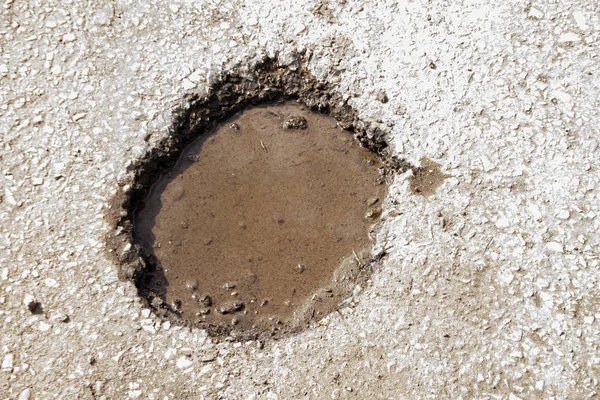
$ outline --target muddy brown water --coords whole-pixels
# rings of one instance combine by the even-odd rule
[[[199,138],[184,150],[174,169],[160,177],[138,208],[135,220],[135,240],[157,259],[157,270],[145,284],[180,312],[183,319],[194,324],[240,329],[277,330],[326,314],[348,290],[347,280],[356,276],[358,267],[368,256],[371,244],[368,231],[377,220],[386,190],[378,171],[381,165],[377,157],[361,148],[349,132],[341,130],[334,119],[327,115],[314,113],[293,102],[250,108],[223,123],[212,133]]]

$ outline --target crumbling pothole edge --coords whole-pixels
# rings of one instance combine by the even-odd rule
[[[173,111],[172,123],[166,136],[154,147],[127,168],[130,172],[111,201],[106,216],[112,228],[106,238],[107,248],[119,269],[118,273],[119,279],[133,282],[138,290],[140,300],[160,317],[181,325],[185,322],[177,317],[178,312],[144,287],[143,281],[155,264],[150,255],[134,241],[134,226],[133,221],[135,209],[162,172],[172,169],[184,148],[197,137],[211,131],[220,123],[248,106],[284,100],[295,100],[312,110],[327,113],[336,119],[341,127],[351,132],[364,148],[376,154],[382,159],[386,176],[404,172],[414,167],[404,160],[392,156],[389,151],[385,132],[377,126],[358,119],[358,113],[330,83],[319,82],[308,70],[302,54],[289,65],[281,65],[276,59],[266,58],[249,68],[234,68],[220,77],[209,89],[207,94],[189,93],[184,96],[182,102]],[[262,337],[261,332],[233,332],[232,328],[221,326],[203,326],[213,337],[223,338],[235,333],[235,339],[246,340]],[[302,330],[307,324],[297,324],[280,332],[277,337]],[[360,269],[364,271],[355,283],[366,280],[367,265]],[[371,264],[378,260],[370,260]]]

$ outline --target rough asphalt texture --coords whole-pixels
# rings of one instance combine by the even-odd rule
[[[0,397],[20,400],[57,398],[240,399],[488,398],[492,399],[585,398],[597,396],[600,370],[599,215],[600,7],[592,1],[324,1],[135,2],[5,1],[0,7],[0,386]],[[311,55],[308,69],[320,80],[334,83],[366,121],[378,121],[389,132],[394,153],[416,163],[425,156],[439,163],[450,176],[431,198],[410,194],[408,173],[397,177],[385,205],[386,220],[375,246],[389,246],[389,255],[378,265],[369,284],[358,289],[340,310],[298,336],[266,344],[213,342],[204,332],[175,327],[160,321],[139,305],[133,285],[117,280],[116,267],[104,251],[103,237],[110,229],[102,214],[129,164],[160,139],[169,126],[172,106],[187,91],[203,91],[220,72],[249,60],[278,56],[282,60],[300,49]],[[390,101],[381,103],[383,90]]]

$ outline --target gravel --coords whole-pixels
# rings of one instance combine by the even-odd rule
[[[600,339],[599,207],[598,130],[600,124],[599,7],[595,2],[417,1],[233,1],[111,2],[7,1],[0,8],[0,301],[0,394],[5,398],[289,399],[294,398],[587,398],[597,395]],[[423,156],[440,164],[450,176],[431,197],[415,196],[409,190],[410,171],[397,177],[383,206],[384,223],[372,253],[385,253],[368,284],[356,289],[341,310],[300,334],[274,342],[215,342],[203,331],[175,326],[143,311],[134,286],[117,279],[117,269],[103,247],[109,227],[103,213],[132,164],[168,132],[172,107],[189,91],[202,92],[223,72],[271,56],[292,67],[301,51],[311,57],[307,67],[316,78],[334,84],[365,121],[375,122],[387,133],[392,151],[417,166]],[[40,313],[29,312],[31,300],[44,305]]]

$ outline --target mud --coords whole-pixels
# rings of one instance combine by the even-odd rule
[[[173,111],[173,122],[169,131],[145,156],[130,163],[127,168],[130,173],[118,183],[120,188],[107,211],[107,218],[113,229],[107,237],[107,249],[114,257],[119,266],[119,278],[133,282],[137,288],[141,301],[160,317],[176,323],[189,324],[181,315],[179,302],[169,303],[163,299],[164,293],[152,289],[150,283],[160,267],[155,256],[134,240],[134,214],[141,201],[147,196],[152,186],[164,172],[173,169],[184,148],[197,138],[214,130],[216,126],[247,107],[287,99],[296,101],[313,111],[325,112],[334,117],[340,127],[350,131],[361,146],[380,157],[383,167],[383,175],[378,180],[390,182],[392,174],[401,173],[414,167],[405,161],[389,155],[386,139],[386,131],[382,129],[380,124],[366,123],[358,118],[357,113],[348,103],[348,97],[336,92],[334,86],[318,81],[304,69],[305,55],[297,54],[284,64],[275,59],[267,59],[252,65],[242,65],[219,77],[212,83],[204,95],[194,93],[186,94]],[[348,295],[356,283],[364,282],[382,254],[364,259],[357,253],[354,264],[348,260],[334,273],[334,279],[337,283],[334,288],[324,288],[317,293],[315,308],[301,310],[305,317],[302,322],[282,328],[274,336],[279,336],[295,332],[309,325],[311,320],[320,318],[335,308],[340,299]],[[206,330],[216,338],[233,337],[240,341],[264,335],[260,330],[249,331],[239,330],[237,326],[209,325]],[[293,121],[286,127],[286,120],[280,125],[298,134],[303,134],[302,122]],[[234,131],[242,128],[233,121],[229,127]],[[367,218],[376,218],[378,211],[374,208]],[[269,149],[266,144],[260,148],[266,153]]]
[[[324,288],[336,293],[340,291],[333,278],[335,270],[344,262],[357,268],[370,252],[369,229],[380,213],[378,200],[385,198],[385,187],[378,178],[381,165],[377,157],[362,148],[349,132],[341,130],[334,118],[313,112],[292,102],[278,105],[249,109],[222,124],[216,131],[195,141],[184,150],[175,168],[159,180],[141,204],[135,222],[135,240],[156,258],[158,266],[147,286],[179,311],[183,319],[193,324],[231,326],[241,330],[257,329],[275,331],[303,320],[308,310],[323,308],[317,291]]]
[[[439,186],[451,175],[445,174],[440,170],[441,165],[427,158],[420,159],[421,167],[413,169],[413,175],[410,179],[410,189],[413,194],[420,195],[427,197],[433,195]]]

